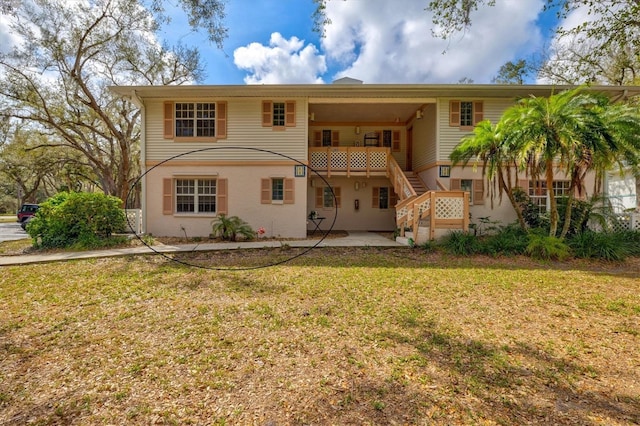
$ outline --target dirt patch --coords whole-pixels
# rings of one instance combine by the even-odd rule
[[[181,237],[163,237],[153,237],[154,243],[158,243],[168,245],[193,244],[196,243],[202,244],[223,242],[223,240],[219,238],[201,237],[193,237],[189,238]],[[335,230],[328,233],[325,238],[330,239],[343,238],[349,235],[347,231]],[[296,241],[305,240],[305,238],[274,238],[276,237],[268,238],[261,238],[263,237],[251,241]],[[324,233],[307,231],[307,239],[311,240],[320,238],[326,234]],[[238,240],[242,242],[247,240]]]

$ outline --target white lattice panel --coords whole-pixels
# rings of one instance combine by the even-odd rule
[[[405,198],[410,198],[408,197],[412,196],[410,187],[405,185],[403,186],[404,192],[403,190]]]
[[[428,198],[427,199],[418,205],[418,211],[419,217],[422,217],[422,214],[430,209],[431,200],[432,199]]]
[[[337,151],[331,153],[331,168],[333,169],[337,169],[346,170],[347,168],[347,153],[344,151]]]
[[[403,217],[404,216],[409,214],[409,210],[406,205],[405,207],[402,208],[397,210],[396,213],[396,219],[399,219]]]
[[[320,170],[326,170],[327,168],[327,153],[325,152],[311,152],[311,166],[313,169]]]
[[[464,216],[464,200],[461,198],[457,198],[443,197],[441,198],[436,198],[435,207],[435,212],[436,218],[443,219],[462,219]]]
[[[387,161],[386,154],[385,152],[374,152],[376,151],[372,152],[371,151],[370,160],[371,169],[386,169],[387,165]]]
[[[351,155],[351,169],[354,170],[366,170],[367,164],[367,157],[366,152],[352,152]]]

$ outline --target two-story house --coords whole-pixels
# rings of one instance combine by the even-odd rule
[[[516,218],[508,202],[491,208],[480,168],[451,167],[449,156],[454,147],[483,119],[494,121],[518,98],[532,95],[546,96],[569,87],[529,85],[487,85],[361,84],[357,80],[345,79],[329,85],[129,86],[112,87],[115,92],[132,100],[142,109],[142,138],[141,143],[143,224],[145,232],[160,236],[206,236],[210,234],[212,220],[221,213],[240,217],[255,229],[264,228],[267,236],[303,238],[319,224],[319,229],[392,231],[399,227],[422,233],[420,238],[434,238],[451,229],[467,229],[470,218],[488,217],[507,223]],[[592,87],[613,97],[625,96],[626,87]],[[554,194],[562,195],[563,185],[560,179]],[[531,194],[541,198],[541,207],[547,194]]]

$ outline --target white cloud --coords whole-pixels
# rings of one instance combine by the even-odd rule
[[[488,83],[506,61],[535,51],[543,41],[535,22],[543,4],[543,0],[506,0],[498,2],[495,7],[483,7],[472,15],[473,24],[469,30],[447,42],[431,36],[431,15],[424,10],[424,3],[413,0],[371,0],[365,1],[349,0],[328,2],[326,12],[332,23],[326,28],[326,37],[321,44],[328,59],[344,65],[335,77],[348,76],[362,80],[366,83],[454,83],[463,77],[469,77],[477,83]]]
[[[0,14],[0,53],[8,53],[12,48],[18,44],[20,40],[12,32],[10,26],[10,22],[9,18],[5,15]]]
[[[302,83],[322,83],[321,75],[327,71],[325,57],[319,53],[316,47],[311,44],[304,46],[304,41],[294,37],[287,40],[279,33],[275,32],[271,36],[269,46],[265,46],[259,43],[252,43],[247,46],[237,48],[234,52],[234,62],[239,69],[247,70],[250,74],[243,80],[248,84],[280,84],[285,83],[289,84]]]

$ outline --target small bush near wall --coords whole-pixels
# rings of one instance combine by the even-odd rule
[[[640,249],[636,248],[639,241],[640,232],[601,232],[585,231],[574,236],[569,240],[569,244],[575,256],[581,258],[594,258],[611,261],[621,261],[631,256],[636,256],[640,254]]]
[[[564,240],[554,237],[549,237],[545,229],[532,229],[526,232],[516,225],[503,226],[493,235],[478,236],[468,232],[454,231],[440,241],[431,241],[420,247],[427,252],[442,250],[454,255],[463,256],[477,254],[484,254],[494,256],[528,255],[534,258],[546,260],[562,260],[572,257],[598,259],[608,261],[621,261],[629,257],[640,257],[640,231],[603,232],[585,231],[570,236]]]
[[[123,202],[115,197],[97,193],[61,192],[41,204],[37,214],[27,227],[27,231],[33,241],[34,248],[95,248],[114,244],[112,234],[124,231],[126,221],[124,212],[121,208]]]

